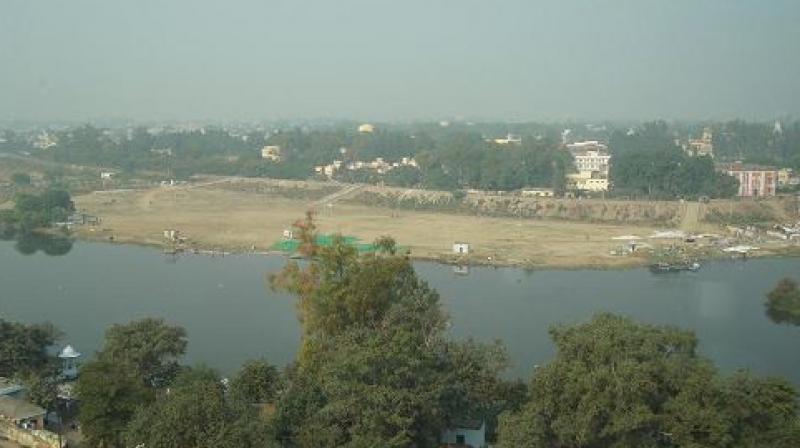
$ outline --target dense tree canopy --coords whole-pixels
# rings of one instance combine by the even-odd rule
[[[49,350],[60,336],[59,331],[53,326],[49,324],[41,324],[27,325],[19,323],[6,321],[0,318],[0,377],[11,377],[36,373],[45,369],[55,360]]]
[[[113,325],[107,332],[104,348],[90,361],[83,366],[77,385],[77,393],[81,403],[82,432],[91,447],[122,447],[122,434],[133,415],[139,407],[148,405],[154,400],[158,390],[172,381],[179,368],[177,361],[183,354],[187,344],[185,331],[182,327],[170,326],[160,319],[147,318],[126,324]]]
[[[760,447],[791,447],[800,444],[797,392],[786,381],[775,379],[759,379],[742,372],[729,377],[719,376],[710,362],[696,355],[697,340],[692,333],[671,328],[639,325],[625,318],[602,313],[587,323],[569,327],[557,327],[550,331],[558,351],[555,360],[535,372],[530,383],[530,401],[519,411],[503,416],[500,429],[501,447]]]
[[[735,195],[739,185],[733,177],[715,170],[713,160],[708,157],[690,157],[677,147],[647,151],[637,151],[625,152],[613,155],[610,174],[617,194],[646,195],[650,197],[669,199],[676,198],[694,198],[705,196],[713,198],[728,197]]]
[[[27,233],[37,229],[48,227],[55,222],[63,222],[74,209],[74,204],[69,193],[59,189],[49,189],[39,194],[29,193],[20,193],[15,198],[15,204],[13,210],[0,210],[0,229],[7,228],[16,232]]]
[[[148,405],[154,400],[155,392],[145,385],[134,366],[99,356],[82,367],[76,390],[80,403],[80,416],[82,436],[89,447],[106,448],[115,448],[124,446],[122,436],[126,426],[140,407]]]
[[[471,415],[484,417],[498,408],[501,384],[497,374],[505,365],[505,356],[501,348],[446,341],[444,337],[444,316],[440,308],[438,295],[417,277],[407,257],[395,254],[392,240],[383,239],[380,253],[361,256],[341,242],[325,249],[306,245],[304,250],[311,260],[304,268],[292,263],[274,280],[275,284],[297,294],[304,333],[301,355],[288,378],[288,384],[278,405],[276,429],[280,438],[289,446],[311,447],[324,446],[381,446],[385,447],[436,446],[441,431],[454,419]],[[309,219],[301,225],[304,241],[313,241],[313,222]]]
[[[114,324],[107,330],[104,348],[100,356],[134,366],[138,374],[147,385],[156,385],[168,383],[174,376],[178,369],[178,359],[184,354],[187,345],[186,332],[182,327],[167,325],[163,319],[146,318],[125,324]]]
[[[241,402],[234,401],[227,397],[220,379],[215,372],[205,368],[185,369],[176,379],[167,393],[162,393],[150,406],[140,407],[128,425],[124,434],[125,446],[131,447],[142,446],[150,448],[269,448],[277,445],[258,409]]]
[[[232,395],[243,402],[259,404],[266,403],[273,403],[277,396],[278,391],[280,387],[280,375],[276,367],[262,359],[247,361],[232,380],[230,384],[230,390]]]

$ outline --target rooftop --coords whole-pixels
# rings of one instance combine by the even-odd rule
[[[0,396],[2,396],[14,394],[23,390],[22,386],[5,377],[0,377]]]
[[[71,345],[67,345],[60,353],[58,356],[60,358],[77,358],[81,356],[81,353],[77,352]]]
[[[17,421],[42,416],[45,414],[45,410],[42,408],[26,401],[4,396],[0,396],[0,416],[4,417],[13,421]]]
[[[753,164],[745,164],[741,162],[734,162],[730,163],[722,163],[718,165],[719,169],[727,171],[777,171],[778,168],[770,166],[761,165]]]

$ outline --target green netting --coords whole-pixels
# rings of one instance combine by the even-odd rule
[[[372,244],[359,242],[359,238],[352,236],[340,236],[344,244],[354,247],[360,252],[374,252],[377,248]],[[297,252],[300,245],[300,241],[296,239],[277,241],[270,249],[291,253]],[[322,247],[328,247],[332,245],[337,235],[327,234],[317,235],[315,239],[316,244]]]

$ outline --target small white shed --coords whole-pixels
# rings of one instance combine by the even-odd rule
[[[485,433],[485,422],[481,420],[471,420],[467,421],[458,422],[452,427],[442,432],[440,443],[448,445],[452,445],[460,447],[487,448]]]
[[[470,247],[469,243],[463,242],[455,242],[453,245],[453,253],[456,254],[468,254],[470,251]]]

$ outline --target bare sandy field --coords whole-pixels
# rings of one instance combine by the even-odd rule
[[[195,248],[235,251],[263,251],[282,238],[282,233],[309,208],[316,210],[320,231],[324,233],[336,232],[370,241],[382,235],[391,235],[403,246],[410,248],[412,257],[447,261],[540,267],[620,267],[638,265],[647,261],[643,256],[613,256],[608,253],[622,243],[611,238],[623,235],[648,235],[657,229],[640,225],[612,225],[550,220],[474,216],[427,211],[400,210],[338,202],[339,196],[310,199],[288,198],[279,191],[238,191],[219,181],[199,187],[172,187],[135,191],[98,192],[76,197],[76,204],[79,209],[102,218],[102,224],[95,229],[79,228],[78,235],[87,238],[164,246],[164,229],[177,229],[189,238],[188,245]],[[470,243],[472,251],[468,258],[456,259],[452,252],[452,245],[456,240]]]
[[[727,230],[719,219],[769,215],[772,222],[797,219],[795,202],[791,200],[755,201],[714,201],[710,204],[637,201],[618,202],[597,200],[571,201],[550,200],[553,204],[514,200],[508,207],[523,206],[539,210],[590,211],[596,214],[583,213],[585,220],[538,217],[512,217],[493,214],[499,209],[496,202],[484,213],[405,208],[361,203],[357,198],[372,187],[331,183],[232,178],[207,178],[190,184],[141,190],[124,190],[97,192],[75,197],[78,209],[103,219],[97,228],[79,227],[76,233],[82,238],[168,247],[163,235],[165,229],[175,229],[188,238],[187,248],[238,252],[267,251],[309,208],[315,211],[320,232],[355,236],[367,243],[382,235],[390,235],[402,246],[409,248],[413,257],[459,263],[571,268],[617,268],[646,264],[649,260],[647,250],[624,256],[615,256],[610,253],[628,242],[612,238],[628,235],[647,236],[658,230],[681,229],[685,231],[726,234]],[[450,195],[446,192],[403,190],[402,195],[424,205],[430,195]],[[470,243],[471,253],[465,257],[452,254],[452,244],[457,241]],[[699,257],[710,256],[706,246],[699,243],[683,247]],[[652,245],[684,245],[680,240],[647,240]],[[758,255],[779,254],[785,249],[774,245],[774,249],[762,251]],[[391,189],[382,189],[379,193],[398,194]],[[664,213],[671,217],[666,222],[659,217]],[[629,217],[620,223],[616,216]]]

